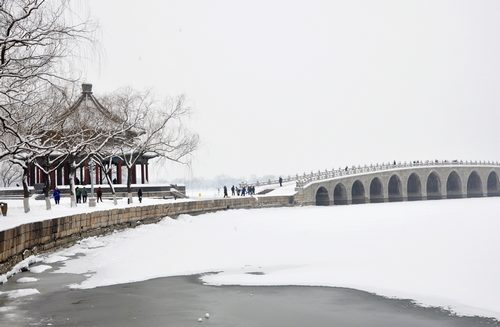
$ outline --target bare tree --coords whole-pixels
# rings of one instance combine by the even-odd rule
[[[106,181],[109,187],[112,194],[113,200],[114,205],[117,205],[116,191],[111,177],[113,160],[116,156],[117,152],[113,147],[108,147],[100,151],[96,151],[92,159],[95,163],[101,170],[104,174]]]
[[[0,181],[2,186],[6,187],[10,186],[14,183],[16,182],[20,182],[22,177],[22,172],[20,168],[16,165],[9,161],[5,161],[0,163]]]
[[[10,110],[5,106],[9,99],[12,103],[32,103],[37,101],[37,95],[45,90],[39,88],[49,84],[58,86],[58,82],[69,79],[63,68],[65,63],[63,59],[68,57],[76,46],[75,42],[84,39],[90,39],[91,23],[87,20],[77,23],[72,23],[68,0],[0,0],[0,107],[3,112],[2,120],[9,116]]]
[[[55,88],[50,88],[39,100],[36,104],[32,105],[24,104],[22,110],[12,110],[12,117],[14,117],[16,122],[12,127],[8,136],[17,140],[16,151],[12,151],[8,157],[10,162],[19,166],[23,172],[22,180],[24,199],[24,208],[25,212],[30,212],[29,201],[30,194],[28,184],[29,167],[36,165],[45,173],[46,188],[45,193],[47,209],[50,209],[50,204],[48,190],[50,183],[50,173],[55,170],[64,159],[64,155],[57,151],[58,147],[66,141],[58,137],[58,133],[54,128],[57,124],[60,113],[67,104],[68,99],[66,95]],[[11,107],[17,109],[19,105]]]
[[[184,120],[188,118],[191,110],[185,104],[185,96],[180,96],[174,99],[167,99],[162,102],[156,102],[150,93],[129,92],[117,99],[117,109],[127,113],[127,117],[133,117],[137,119],[129,123],[135,127],[136,135],[116,144],[118,151],[117,155],[123,162],[127,168],[127,191],[129,204],[133,202],[131,189],[132,179],[132,171],[140,158],[146,155],[183,164],[189,163],[190,156],[198,146],[198,135],[190,132],[183,124]]]
[[[47,122],[41,113],[47,114],[49,107],[45,107],[48,95],[55,89],[62,91],[64,86],[71,79],[65,67],[67,63],[66,58],[71,57],[81,40],[90,40],[92,28],[88,19],[73,24],[69,9],[69,0],[0,0],[0,160],[8,159],[22,167],[24,174],[23,181],[27,181],[28,164],[34,163],[33,159],[46,155],[46,151],[53,151],[55,147],[54,142],[48,142],[47,134],[41,131],[47,126]],[[25,212],[29,211],[27,182],[25,188]]]

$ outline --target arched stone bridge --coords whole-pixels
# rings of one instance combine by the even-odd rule
[[[424,163],[389,164],[373,166],[355,167],[345,170],[332,170],[304,176],[297,181],[297,192],[296,199],[298,203],[313,205],[335,205],[383,202],[472,197],[495,196],[500,196],[500,187],[499,183],[500,167],[499,163],[485,162],[464,162],[452,161],[434,162],[428,161]]]

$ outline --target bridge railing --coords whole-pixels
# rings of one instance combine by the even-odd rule
[[[306,173],[304,172],[302,175],[288,176],[282,179],[284,183],[294,181],[296,182],[296,187],[300,188],[314,181],[324,180],[342,176],[346,176],[364,173],[383,171],[391,169],[427,166],[471,165],[478,166],[483,166],[499,165],[498,161],[493,161],[445,160],[428,160],[422,161],[403,162],[395,162],[379,163],[361,166],[361,165],[342,168],[321,171]],[[280,183],[278,179],[277,180],[257,181],[254,185],[259,186],[271,185]]]
[[[329,179],[342,176],[381,171],[392,169],[417,167],[426,166],[438,166],[461,165],[470,165],[479,166],[483,165],[487,166],[494,165],[499,165],[499,162],[485,161],[441,160],[426,160],[424,161],[420,161],[388,163],[380,163],[361,166],[354,166],[322,171],[315,173],[312,172],[308,174],[305,173],[296,180],[296,186],[299,188],[304,186],[314,181]]]

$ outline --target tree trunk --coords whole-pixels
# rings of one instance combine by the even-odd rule
[[[46,210],[50,210],[51,209],[50,194],[50,174],[48,173],[46,173],[45,183],[44,194],[46,205]]]
[[[30,194],[28,184],[28,175],[29,169],[27,168],[23,168],[23,176],[22,180],[23,190],[23,200],[24,212],[27,213],[30,211],[30,206],[29,202]]]
[[[70,185],[70,195],[71,207],[76,207],[76,200],[75,185],[75,181],[74,177],[75,177],[76,170],[74,167],[73,163],[71,164],[70,165],[69,179]]]
[[[105,173],[106,179],[107,182],[110,188],[113,198],[114,205],[117,205],[117,201],[116,196],[115,189],[111,179],[109,175],[110,175],[109,172],[111,169],[106,169],[106,167],[101,167]]]
[[[127,178],[127,190],[128,204],[132,204],[133,203],[132,190],[131,192],[132,174],[132,169],[131,167],[127,167],[128,171]]]

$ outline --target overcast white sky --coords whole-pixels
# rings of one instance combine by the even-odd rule
[[[499,133],[500,109],[500,1],[419,0],[367,1],[281,1],[259,0],[245,1],[227,0],[109,1],[89,0],[90,14],[98,20],[101,56],[85,69],[85,80],[93,83],[96,94],[115,90],[120,87],[153,88],[159,95],[187,94],[194,112],[190,126],[200,134],[201,146],[195,156],[191,172],[170,169],[165,176],[169,178],[185,176],[210,177],[222,174],[237,176],[272,174],[287,174],[349,165],[391,160],[461,159],[500,160]]]

